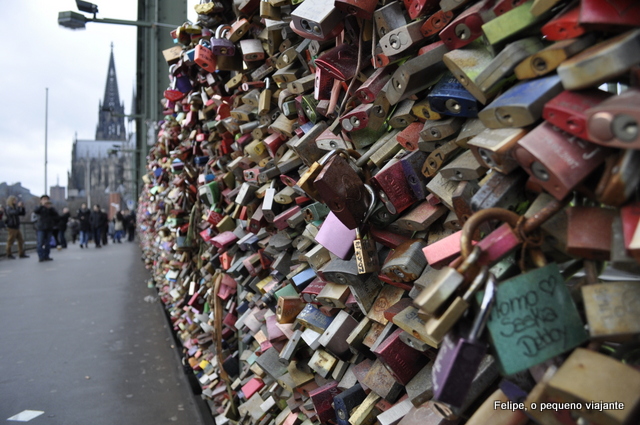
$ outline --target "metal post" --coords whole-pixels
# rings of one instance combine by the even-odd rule
[[[46,88],[45,109],[45,151],[44,174],[44,194],[47,195],[48,193],[47,172],[48,160],[48,88]]]

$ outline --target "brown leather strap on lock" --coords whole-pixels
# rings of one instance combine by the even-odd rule
[[[220,376],[225,382],[229,383],[230,379],[228,375],[222,366],[224,360],[222,356],[222,324],[223,320],[222,315],[223,308],[222,310],[221,300],[218,295],[222,281],[222,274],[220,271],[216,271],[213,279],[214,283],[213,297],[214,301],[214,326],[216,349],[216,354],[220,368]]]
[[[229,376],[223,367],[222,346],[222,338],[223,308],[221,300],[218,295],[222,282],[222,272],[218,270],[215,274],[213,279],[214,283],[213,297],[214,301],[213,305],[214,309],[214,326],[216,350],[216,354],[218,361],[218,368],[220,377],[225,382],[230,405],[230,409],[227,417],[230,419],[239,419],[239,414],[234,400],[234,396],[231,387],[231,381]]]

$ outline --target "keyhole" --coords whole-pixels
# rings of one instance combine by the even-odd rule
[[[532,62],[532,66],[534,70],[541,73],[546,71],[547,69],[547,65],[546,61],[542,58],[538,57],[535,57]]]

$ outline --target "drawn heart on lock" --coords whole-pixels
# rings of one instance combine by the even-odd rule
[[[556,278],[553,276],[551,276],[547,279],[541,280],[538,284],[540,290],[552,296],[553,295],[556,283]]]

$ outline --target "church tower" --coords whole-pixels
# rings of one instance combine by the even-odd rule
[[[99,116],[95,139],[98,140],[126,141],[126,132],[124,114],[124,103],[120,102],[113,52],[113,42],[112,44],[104,96],[99,106]]]

